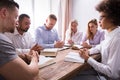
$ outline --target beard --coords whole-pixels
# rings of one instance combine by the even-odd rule
[[[13,33],[14,33],[14,29],[12,29],[8,32]]]
[[[20,30],[23,32],[27,32],[29,28],[23,29],[20,27]]]

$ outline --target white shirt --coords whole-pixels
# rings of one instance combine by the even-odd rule
[[[71,39],[74,43],[75,44],[79,44],[79,46],[82,40],[83,34],[83,33],[78,31],[74,34],[73,34],[71,38],[70,36],[70,31],[68,30],[67,29],[66,34],[65,43],[68,43],[68,40]]]
[[[106,75],[111,78],[115,79],[119,79],[120,80],[120,28],[117,28],[115,29],[111,32],[107,34],[105,40],[99,45],[94,48],[90,49],[90,54],[99,53],[101,53],[102,62],[100,63],[95,60],[94,59],[90,57],[88,60],[88,63],[96,70]]]
[[[29,32],[25,32],[23,35],[19,34],[16,28],[15,29],[14,33],[5,33],[5,34],[9,39],[10,37],[10,39],[14,45],[18,54],[22,53],[26,53],[30,51],[30,47],[31,49],[33,45],[34,47],[35,42],[34,44],[34,41]]]

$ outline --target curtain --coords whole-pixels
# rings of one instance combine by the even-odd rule
[[[69,24],[69,21],[71,20],[71,17],[72,17],[72,12],[71,12],[72,11],[72,0],[59,0],[59,10],[58,10],[58,33],[62,35],[59,35],[63,41],[65,40],[65,33],[67,29]],[[62,33],[62,34],[61,34]]]

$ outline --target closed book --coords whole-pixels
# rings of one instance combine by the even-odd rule
[[[51,56],[55,57],[57,55],[58,49],[56,48],[47,48],[41,51],[41,55],[47,56]]]
[[[81,57],[80,57],[79,53],[73,52],[69,52],[65,57],[65,61],[73,62],[84,63],[84,59]]]

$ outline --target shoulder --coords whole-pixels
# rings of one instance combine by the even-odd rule
[[[1,34],[0,32],[0,43],[3,42],[7,42],[12,43],[12,42],[5,34]]]
[[[99,35],[104,35],[105,33],[105,31],[103,30],[98,30],[97,33]]]
[[[45,30],[45,26],[44,25],[42,26],[37,27],[35,31],[44,31]]]

